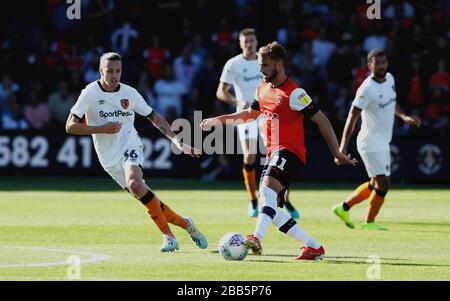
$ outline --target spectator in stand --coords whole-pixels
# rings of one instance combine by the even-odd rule
[[[220,107],[224,103],[216,100],[216,90],[217,83],[220,79],[220,72],[216,66],[215,67],[215,62],[212,58],[208,58],[205,63],[204,67],[199,73],[196,79],[196,106],[196,110],[201,110],[204,117],[209,117],[215,110],[215,106]]]
[[[220,19],[220,29],[212,34],[212,41],[220,48],[227,48],[231,45],[233,38],[233,32],[230,27],[229,24],[228,19],[227,19],[223,17],[223,18]]]
[[[347,87],[352,80],[352,68],[355,64],[355,59],[353,54],[351,51],[350,41],[343,40],[340,45],[332,55],[328,64],[327,69],[327,79],[332,82],[340,86]]]
[[[450,75],[446,70],[446,62],[444,59],[440,59],[437,64],[437,72],[433,73],[430,80],[430,88],[431,90],[436,89],[442,89],[445,93],[449,93],[450,85]]]
[[[210,52],[204,45],[202,36],[200,34],[196,34],[193,38],[192,45],[192,58],[193,60],[199,67],[203,67],[205,62],[211,56]]]
[[[376,26],[376,27],[373,33],[365,38],[363,44],[363,48],[366,53],[367,53],[373,49],[380,49],[385,50],[387,46],[388,39],[386,35],[386,31],[383,28],[383,23],[377,21]]]
[[[24,113],[25,117],[30,125],[32,129],[43,129],[49,126],[50,118],[50,111],[48,106],[46,102],[40,101],[40,95],[37,89],[30,90],[28,103],[24,106]]]
[[[93,56],[90,60],[86,62],[86,66],[83,75],[83,80],[85,84],[87,84],[94,81],[99,79],[98,64],[98,62],[100,58],[97,56]]]
[[[2,106],[2,103],[6,102],[12,94],[18,93],[20,89],[19,85],[11,80],[10,76],[8,74],[4,74],[2,77],[0,84],[0,110]]]
[[[291,67],[295,77],[299,77],[301,85],[305,90],[309,91],[313,89],[316,84],[317,80],[317,67],[314,63],[311,51],[310,43],[305,41],[302,45],[302,51],[297,52],[293,54],[291,62]]]
[[[23,115],[22,108],[18,102],[15,95],[11,94],[8,100],[8,106],[3,108],[3,111],[1,115],[1,128],[4,130],[25,130],[29,128],[28,122],[26,120]]]
[[[85,62],[83,60],[79,52],[79,46],[75,44],[72,44],[68,53],[64,55],[63,60],[64,60],[64,64],[69,72],[80,72],[84,67]]]
[[[175,60],[173,64],[173,68],[176,79],[181,82],[184,86],[184,91],[188,93],[192,91],[193,85],[194,80],[199,70],[199,65],[195,63],[192,54],[191,47],[189,44],[184,47],[182,55],[178,56]]]
[[[423,90],[421,78],[421,71],[420,69],[421,65],[420,61],[418,57],[414,58],[413,58],[411,66],[413,71],[412,76],[410,80],[410,84],[407,102],[408,106],[414,108],[418,108],[422,106],[424,102]]]
[[[347,89],[343,87],[339,88],[339,93],[337,98],[334,102],[334,107],[336,119],[337,120],[340,127],[340,130],[343,130],[344,125],[347,118],[347,114],[351,106],[352,96],[350,95],[349,94]]]
[[[164,77],[156,81],[154,89],[156,96],[156,105],[155,110],[159,112],[170,122],[181,115],[182,111],[182,96],[186,93],[185,86],[182,82],[178,81],[174,76],[173,68],[169,65],[166,65],[164,71]]]
[[[66,122],[66,118],[68,115],[72,106],[75,104],[76,98],[74,94],[69,91],[68,83],[65,81],[59,81],[57,90],[49,95],[47,103],[48,103],[48,107],[50,111],[51,121],[58,127],[64,126]]]
[[[333,42],[329,40],[327,36],[327,32],[325,28],[320,29],[319,37],[313,40],[311,46],[311,50],[313,57],[314,63],[318,66],[321,77],[325,74],[327,64],[332,54],[336,47],[336,46]]]
[[[150,81],[148,80],[141,80],[137,88],[138,92],[143,96],[146,101],[148,105],[154,108],[157,106],[156,103],[156,98],[151,88]]]
[[[164,71],[164,67],[167,59],[169,59],[170,55],[170,51],[167,49],[160,46],[160,40],[159,36],[155,35],[152,38],[152,43],[149,47],[144,50],[143,56],[147,61],[147,70],[151,80],[155,80],[160,79],[163,75]]]
[[[353,68],[352,73],[353,80],[352,83],[352,94],[355,95],[357,90],[364,80],[366,79],[370,72],[367,67],[366,64],[366,59],[363,55],[359,57],[358,65]]]

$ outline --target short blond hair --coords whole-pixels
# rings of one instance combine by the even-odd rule
[[[254,28],[245,28],[240,31],[239,36],[243,36],[254,35],[256,36],[256,32]]]

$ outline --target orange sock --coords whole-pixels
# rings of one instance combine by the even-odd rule
[[[173,233],[172,233],[168,224],[165,216],[161,208],[161,204],[157,196],[153,195],[153,194],[150,190],[149,193],[140,200],[143,201],[142,199],[146,198],[150,198],[150,196],[153,196],[149,202],[145,201],[144,205],[147,209],[149,214],[161,232],[166,235],[169,235],[173,236]]]
[[[372,190],[373,192],[373,187],[368,183],[370,182],[366,182],[362,184],[349,196],[349,197],[345,202],[348,206],[350,208],[355,205],[365,200],[370,197]]]
[[[243,173],[244,180],[246,187],[247,191],[249,195],[250,200],[255,200],[257,199],[255,190],[256,188],[256,175],[255,168],[251,168],[245,167],[242,169]]]
[[[371,194],[369,200],[369,208],[366,221],[368,222],[372,222],[376,219],[375,218],[379,212],[384,202],[385,196],[386,193],[377,191],[374,190]],[[383,196],[379,195],[381,194],[385,194]]]
[[[167,221],[168,222],[175,225],[180,227],[186,230],[189,225],[188,221],[176,213],[167,205],[161,202],[161,207]]]

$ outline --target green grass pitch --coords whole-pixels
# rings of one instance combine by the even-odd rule
[[[376,277],[379,270],[379,280],[450,280],[450,189],[443,187],[411,186],[393,185],[377,221],[389,227],[390,231],[368,232],[360,230],[367,208],[367,202],[352,209],[352,216],[358,228],[354,230],[348,229],[331,212],[332,205],[341,201],[356,187],[357,183],[294,183],[290,199],[301,212],[300,225],[324,245],[327,258],[316,262],[301,262],[292,259],[298,254],[300,245],[271,226],[263,243],[263,256],[248,255],[242,262],[225,261],[217,252],[217,243],[224,233],[237,231],[247,235],[254,230],[255,220],[246,216],[247,195],[241,182],[201,182],[146,179],[148,183],[164,202],[183,215],[191,216],[210,242],[206,250],[197,249],[183,229],[172,227],[180,243],[180,250],[174,253],[160,254],[161,236],[140,203],[119,189],[111,179],[106,177],[89,179],[75,178],[0,177],[0,280],[68,280],[68,275],[73,275],[74,262],[67,259],[74,254],[80,259],[80,280],[368,280],[368,274]],[[376,261],[368,261],[369,256],[378,256],[380,264],[379,269],[374,265]]]

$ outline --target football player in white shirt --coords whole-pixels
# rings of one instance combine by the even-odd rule
[[[362,184],[349,196],[345,202],[336,205],[331,209],[350,229],[355,227],[349,216],[349,211],[351,207],[369,198],[369,207],[365,223],[362,225],[362,229],[373,230],[387,230],[387,228],[375,222],[376,217],[383,204],[386,195],[390,188],[390,147],[395,115],[410,126],[420,127],[421,121],[417,116],[407,116],[396,101],[395,83],[392,74],[387,72],[388,65],[387,56],[383,50],[376,49],[369,52],[367,57],[368,65],[371,74],[359,87],[346,121],[340,146],[341,152],[347,153],[347,147],[356,123],[361,115],[362,120],[361,129],[357,138],[357,149],[363,161],[370,180]]]
[[[168,252],[177,250],[179,245],[168,224],[169,223],[179,226],[187,231],[196,245],[203,249],[207,247],[207,240],[195,226],[191,218],[181,217],[159,199],[144,182],[142,166],[144,161],[143,152],[143,145],[134,125],[135,114],[143,115],[183,152],[197,158],[199,151],[182,142],[175,134],[166,120],[152,109],[135,89],[120,82],[122,69],[121,56],[116,53],[105,53],[100,60],[100,80],[90,83],[81,93],[76,103],[72,108],[66,124],[66,133],[78,135],[92,135],[96,152],[103,168],[121,187],[143,203],[151,217],[163,235],[163,243],[160,249],[161,252]],[[86,123],[82,122],[85,116]]]
[[[256,89],[263,77],[260,71],[257,59],[257,38],[254,28],[246,28],[240,31],[239,38],[240,48],[242,49],[242,53],[228,60],[223,69],[216,95],[218,99],[229,104],[236,106],[238,112],[248,108],[254,99]],[[238,125],[238,135],[243,151],[243,175],[245,184],[250,200],[248,208],[248,215],[255,218],[258,214],[258,209],[256,192],[256,177],[255,173],[256,165],[256,156],[254,148],[257,144],[261,119],[255,121]],[[288,200],[288,191],[285,190],[280,193],[279,200],[281,207],[285,204],[287,209],[293,218],[299,218],[299,213]],[[230,90],[233,86],[235,93],[234,97]],[[260,137],[264,139],[263,134]]]

